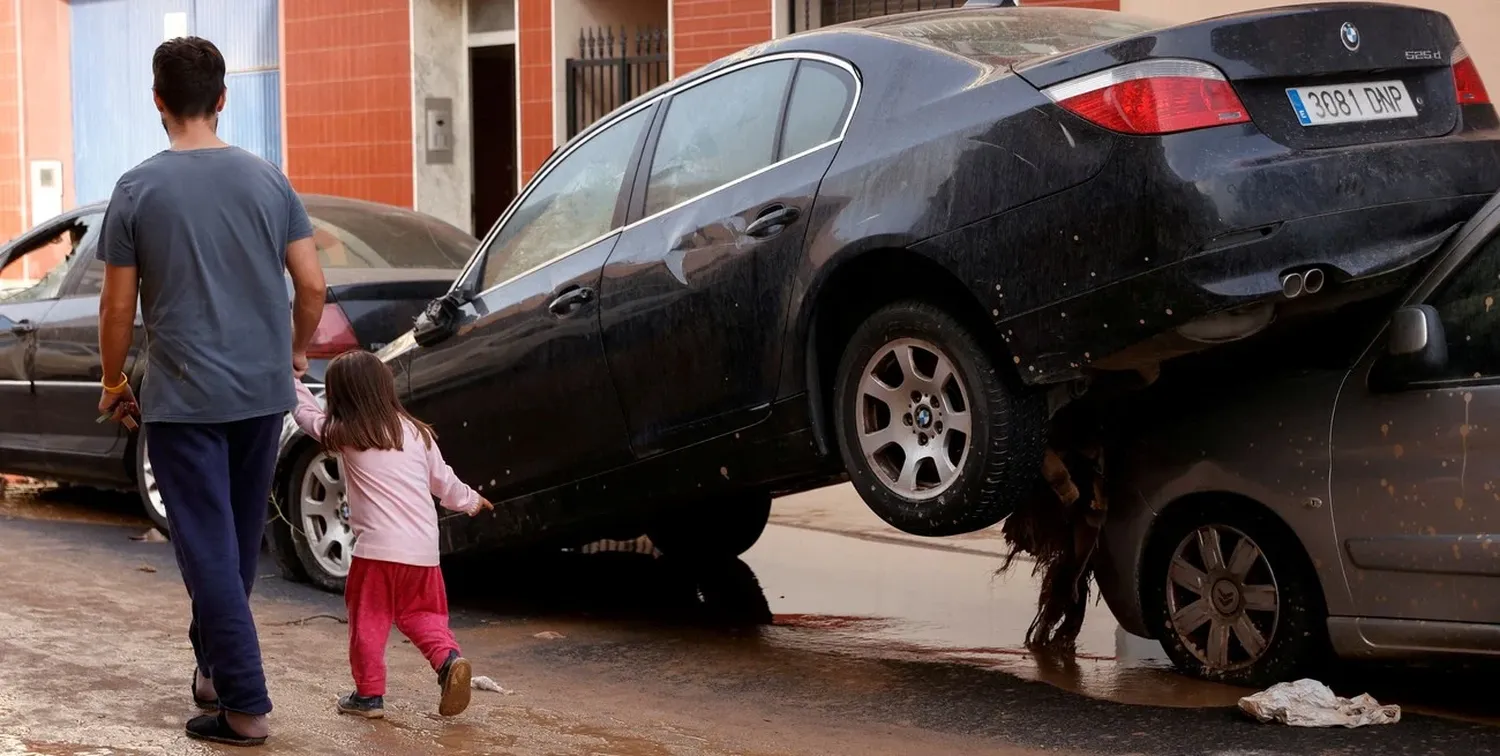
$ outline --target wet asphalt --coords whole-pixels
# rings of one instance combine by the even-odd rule
[[[397,635],[391,643],[391,717],[381,724],[338,719],[329,707],[347,685],[342,599],[279,579],[267,558],[255,603],[276,701],[274,753],[635,754],[951,753],[1202,754],[1500,754],[1500,699],[1496,667],[1461,665],[1425,669],[1335,665],[1326,678],[1344,696],[1366,691],[1405,708],[1395,726],[1354,730],[1309,730],[1251,723],[1233,707],[1243,690],[1188,680],[1169,671],[1156,644],[1119,633],[1103,605],[1094,606],[1075,659],[1037,659],[1018,646],[1034,609],[1035,588],[1023,564],[1014,575],[994,577],[998,548],[992,537],[923,541],[885,532],[862,512],[845,488],[782,501],[764,538],[744,559],[693,570],[646,554],[611,553],[451,559],[446,565],[455,629],[478,674],[492,676],[514,695],[476,692],[471,712],[454,721],[431,715],[431,673]],[[0,755],[210,753],[179,739],[189,655],[182,634],[187,605],[167,544],[130,540],[147,529],[128,498],[80,491],[0,501],[0,712]]]

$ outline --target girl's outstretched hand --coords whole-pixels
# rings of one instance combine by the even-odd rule
[[[494,505],[487,499],[480,494],[478,497],[478,505],[469,513],[471,517],[476,516],[483,511],[491,511],[494,509]]]

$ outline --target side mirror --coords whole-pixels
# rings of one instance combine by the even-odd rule
[[[432,300],[417,317],[413,329],[413,337],[417,344],[428,347],[435,345],[451,337],[456,331],[459,315],[459,309],[463,302],[464,294],[460,291],[452,291],[440,298]]]
[[[1438,376],[1447,365],[1448,357],[1446,336],[1437,311],[1431,305],[1417,305],[1401,308],[1393,314],[1388,331],[1386,354],[1381,361],[1383,377],[1390,382],[1406,384]]]

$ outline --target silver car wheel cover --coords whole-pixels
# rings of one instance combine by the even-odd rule
[[[865,364],[851,409],[857,443],[865,462],[886,488],[900,497],[914,501],[930,500],[947,491],[960,476],[972,447],[973,414],[969,391],[951,358],[942,350],[928,341],[914,338],[900,338],[883,345]]]
[[[320,450],[307,466],[298,487],[299,519],[298,523],[307,546],[319,569],[336,578],[346,577],[350,567],[355,538],[349,522],[349,510],[345,485],[338,459]]]
[[[1181,644],[1212,672],[1229,672],[1247,668],[1262,659],[1274,640],[1280,617],[1279,590],[1275,574],[1263,551],[1248,535],[1232,527],[1216,524],[1203,526],[1188,534],[1177,546],[1167,570],[1166,587],[1168,625]],[[1222,546],[1226,536],[1234,542],[1232,552],[1226,555]]]

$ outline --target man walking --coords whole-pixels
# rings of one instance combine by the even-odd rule
[[[191,640],[197,662],[191,693],[199,707],[217,712],[191,719],[185,727],[189,737],[236,745],[261,745],[269,732],[266,716],[271,710],[249,598],[256,573],[283,414],[296,405],[292,377],[307,370],[306,351],[322,311],[325,287],[306,211],[279,168],[216,137],[218,115],[225,105],[225,59],[211,42],[190,36],[161,43],[153,56],[154,96],[172,146],[122,175],[107,208],[98,255],[107,265],[99,315],[103,392],[99,408],[120,419],[137,405],[124,370],[131,343],[138,293],[148,339],[146,371],[141,390],[142,432],[166,507],[175,553],[192,605]],[[296,304],[290,302],[282,270],[291,273]]]

